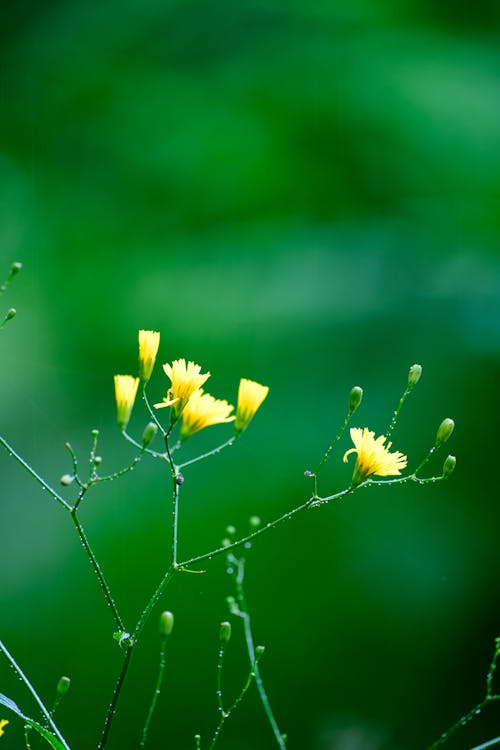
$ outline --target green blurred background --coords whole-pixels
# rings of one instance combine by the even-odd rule
[[[410,750],[427,747],[447,726],[482,697],[495,634],[500,633],[496,451],[500,352],[500,126],[499,3],[493,2],[355,0],[330,2],[104,0],[98,2],[3,3],[0,13],[0,256],[4,277],[12,260],[25,267],[0,304],[18,308],[18,317],[1,333],[0,431],[53,484],[72,467],[63,444],[69,439],[85,465],[92,427],[100,429],[104,472],[122,467],[133,455],[115,425],[112,376],[135,370],[137,328],[161,330],[160,362],[185,355],[211,370],[210,392],[234,400],[240,375],[271,385],[270,397],[237,447],[187,472],[181,503],[181,548],[184,557],[216,546],[230,522],[243,534],[252,513],[269,520],[306,499],[311,488],[302,473],[316,464],[345,414],[347,394],[355,383],[366,389],[356,424],[384,431],[413,361],[423,364],[424,374],[405,411],[393,441],[414,463],[431,444],[439,421],[451,415],[458,424],[448,449],[458,457],[457,473],[444,485],[361,492],[342,504],[306,513],[255,543],[249,560],[247,585],[256,640],[268,647],[260,668],[290,750]],[[58,721],[74,750],[95,748],[120,661],[110,616],[67,515],[3,452],[0,501],[1,635],[48,702],[60,674],[71,675],[72,684]],[[206,740],[216,721],[215,683],[218,623],[228,616],[224,598],[233,590],[221,559],[207,566],[207,575],[180,577],[168,591],[137,649],[108,749],[136,748],[156,673],[157,614],[167,607],[175,612],[167,682],[152,728],[150,747],[189,749],[196,731]],[[133,623],[169,560],[168,481],[162,466],[146,461],[137,472],[91,493],[80,514],[126,620]],[[220,750],[276,747],[253,688],[221,737]],[[500,714],[493,708],[460,733],[448,747],[465,750],[500,734]],[[242,634],[236,621],[227,659],[227,691],[236,692],[246,672]],[[351,474],[339,459],[350,444],[346,437],[326,468],[320,485],[324,494],[345,486]],[[33,714],[32,701],[4,662],[0,666],[0,689]],[[196,436],[185,446],[186,458],[219,442],[231,431],[221,426]],[[5,750],[23,747],[21,723],[12,719],[2,740]],[[158,367],[149,390],[154,401],[164,396],[167,380]],[[130,427],[139,436],[148,417],[137,407]],[[438,474],[444,454],[430,467]]]

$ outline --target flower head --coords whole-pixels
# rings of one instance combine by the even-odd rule
[[[267,396],[270,388],[248,379],[242,378],[239,385],[235,427],[235,433],[238,435],[245,430],[247,426]]]
[[[138,338],[139,344],[139,376],[142,381],[147,382],[152,374],[160,341],[160,333],[155,331],[145,330],[139,330]]]
[[[224,400],[219,400],[199,389],[191,397],[184,408],[182,415],[182,423],[180,433],[181,442],[185,440],[196,432],[209,426],[233,421],[235,417],[230,415],[234,407]]]
[[[0,721],[0,735],[1,737],[4,733],[4,729],[3,728],[10,722],[7,720],[3,719],[1,720]]]
[[[350,434],[355,447],[350,449],[344,454],[343,461],[347,463],[347,457],[353,452],[358,453],[352,479],[354,485],[360,484],[369,476],[374,474],[380,476],[399,475],[407,465],[407,457],[399,451],[391,453],[389,450],[392,444],[390,441],[385,447],[386,436],[382,435],[375,439],[375,433],[367,428],[350,428]]]
[[[185,358],[174,361],[171,366],[169,363],[163,365],[163,369],[171,381],[171,386],[168,391],[162,402],[155,404],[155,408],[161,408],[172,406],[172,422],[176,421],[182,412],[194,392],[198,390],[206,381],[210,377],[210,373],[201,373],[201,367],[190,360],[186,366]]]
[[[117,420],[122,432],[127,427],[135,400],[139,382],[139,378],[135,378],[128,375],[115,375],[114,378],[116,404],[117,406]]]

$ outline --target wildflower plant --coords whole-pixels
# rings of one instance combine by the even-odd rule
[[[193,746],[199,750],[215,750],[221,733],[249,691],[255,685],[276,746],[287,749],[287,738],[281,728],[282,717],[275,716],[260,670],[260,663],[265,657],[264,647],[255,642],[245,584],[247,557],[254,541],[299,514],[346,499],[361,490],[395,483],[424,485],[445,480],[453,473],[457,459],[451,455],[446,458],[441,473],[429,476],[422,474],[430,459],[450,438],[454,425],[450,418],[442,422],[430,447],[417,462],[393,447],[391,439],[405,401],[419,381],[422,370],[419,364],[410,368],[404,392],[384,433],[379,435],[360,420],[357,426],[350,426],[362,403],[363,389],[357,385],[348,393],[345,419],[315,469],[303,472],[311,481],[310,492],[303,502],[276,518],[263,522],[256,515],[250,518],[248,530],[240,536],[230,524],[220,544],[186,558],[180,552],[179,542],[182,532],[180,521],[181,493],[186,472],[193,465],[217,455],[238,441],[263,406],[269,394],[269,387],[249,378],[240,378],[236,408],[228,400],[214,397],[203,389],[211,374],[201,365],[181,357],[162,365],[168,381],[162,401],[156,393],[152,405],[147,391],[160,348],[160,332],[142,329],[139,333],[138,373],[114,377],[117,422],[123,438],[134,448],[134,456],[126,466],[110,474],[101,474],[101,459],[97,452],[99,432],[93,429],[89,458],[90,470],[83,473],[80,461],[70,443],[65,444],[70,460],[70,470],[61,477],[62,490],[55,490],[0,434],[0,445],[47,493],[69,517],[89,562],[89,566],[114,621],[113,638],[122,655],[120,670],[116,676],[101,675],[110,681],[110,702],[103,712],[102,732],[94,744],[97,750],[106,749],[124,685],[128,678],[131,659],[140,646],[146,622],[156,613],[159,619],[158,673],[151,676],[151,702],[143,720],[139,748],[147,747],[149,732],[168,672],[168,656],[174,624],[174,613],[163,609],[165,595],[172,581],[188,573],[204,573],[213,558],[223,556],[234,588],[227,599],[228,619],[220,623],[217,665],[214,688],[217,709],[212,732],[206,735],[192,734]],[[95,485],[125,476],[144,459],[161,462],[171,487],[172,523],[166,525],[170,540],[170,559],[153,592],[145,595],[144,605],[134,624],[126,622],[80,519],[80,507]],[[27,750],[33,732],[56,750],[77,750],[78,739],[63,736],[55,721],[55,712],[71,685],[65,676],[58,681],[53,708],[49,709],[7,646],[0,639],[0,651],[22,681],[38,707],[39,717],[31,718],[7,696],[0,694],[0,705],[23,723]],[[227,646],[239,623],[248,661],[248,668],[236,697],[228,699],[223,690],[223,674]],[[319,485],[323,468],[349,427],[353,447],[346,446],[343,457],[345,463],[354,452],[356,458],[351,476],[346,476],[346,487],[320,492]],[[214,437],[217,430],[231,430],[231,436],[208,451],[187,459],[183,455],[186,440],[209,426]],[[140,436],[128,432],[130,417],[138,398],[149,422]],[[493,689],[493,676],[500,653],[499,641],[488,674],[486,695],[479,707],[500,699]],[[14,264],[7,280],[0,288],[0,296],[20,269],[20,264]],[[71,502],[65,498],[64,491],[71,483],[77,486],[76,498]],[[456,724],[432,746],[437,748],[458,728]],[[9,719],[0,717],[0,736],[6,731]],[[14,316],[7,313],[0,328]]]

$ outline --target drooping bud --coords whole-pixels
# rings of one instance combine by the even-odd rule
[[[422,374],[422,366],[418,364],[415,364],[410,367],[408,377],[408,385],[411,387],[415,386],[419,381]]]
[[[446,478],[450,476],[454,472],[456,465],[456,457],[452,455],[448,455],[443,465],[442,476]]]
[[[61,676],[57,684],[56,691],[57,697],[61,698],[68,692],[71,682],[70,678],[66,676]]]
[[[221,643],[228,643],[231,637],[231,622],[225,621],[220,623],[219,636]]]
[[[60,480],[60,484],[64,486],[69,486],[74,480],[74,476],[67,474],[65,474],[61,476]]]
[[[363,390],[360,386],[356,386],[351,389],[349,396],[349,411],[352,413],[358,408],[361,402],[363,395]]]
[[[23,263],[19,262],[13,262],[11,266],[11,275],[13,276],[19,272],[22,268]]]
[[[5,317],[5,318],[6,321],[10,320],[16,316],[17,312],[15,308],[10,308],[7,313]]]
[[[172,612],[168,611],[164,611],[160,617],[160,634],[162,637],[166,637],[170,635],[173,629],[174,623],[174,616]]]
[[[265,647],[262,645],[258,645],[255,649],[255,653],[256,657],[258,657],[262,656],[265,651]]]
[[[452,433],[455,425],[453,420],[451,418],[447,418],[442,421],[437,431],[436,437],[437,443],[444,443],[448,440]]]
[[[142,442],[143,448],[147,448],[151,444],[155,437],[158,429],[156,424],[153,422],[149,422],[146,426],[143,432],[142,438]]]

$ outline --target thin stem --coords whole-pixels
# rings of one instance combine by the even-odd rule
[[[225,723],[244,698],[252,682],[256,677],[257,662],[260,657],[258,656],[252,666],[246,681],[239,694],[229,709],[225,712],[221,709],[220,719],[213,736],[212,741],[209,747],[209,750],[213,750],[223,727]]]
[[[144,447],[137,456],[133,460],[129,465],[118,471],[114,473],[102,477],[100,476],[96,477],[92,484],[96,483],[100,483],[113,480],[133,470],[136,465],[140,462],[144,454]]]
[[[414,471],[412,475],[417,475],[421,470],[428,462],[433,455],[444,444],[440,441],[436,441],[436,442],[429,450],[427,454],[426,454],[421,462]]]
[[[385,433],[387,441],[388,440],[394,429],[405,401],[410,392],[413,390],[414,384],[408,383],[404,391],[394,412],[390,423]]]
[[[317,467],[313,473],[315,478],[322,466],[328,459],[334,447],[341,438],[351,419],[353,415],[355,410],[349,410],[349,411],[343,423],[335,437],[323,456],[320,462]]]
[[[6,648],[2,641],[0,641],[0,649],[4,654],[17,674],[24,683],[34,698],[47,722],[54,733],[62,743],[66,750],[70,749],[54,722],[50,713],[41,700],[36,691],[20,667]]]
[[[491,698],[493,694],[493,682],[494,676],[497,666],[497,661],[500,654],[500,638],[495,639],[495,648],[491,663],[488,672],[486,680],[486,697]]]
[[[98,750],[104,750],[110,730],[112,722],[116,712],[117,703],[126,677],[132,654],[133,644],[130,644],[127,648],[123,661],[121,670],[116,684],[111,702],[106,715],[105,722],[101,738],[98,746]]]
[[[233,445],[235,441],[235,437],[233,436],[226,441],[215,448],[209,451],[183,463],[178,465],[178,469],[181,469],[205,459],[219,453],[224,449]]]
[[[77,485],[81,488],[84,486],[82,482],[79,477],[78,470],[78,463],[76,454],[74,450],[69,442],[67,442],[64,447],[69,451],[72,462],[73,475]]]
[[[0,434],[0,444],[6,449],[10,456],[14,457],[33,478],[59,503],[69,511],[71,510],[71,506],[27,463],[7,442]]]
[[[171,565],[163,577],[160,583],[154,592],[140,616],[131,637],[134,643],[136,643],[140,636],[147,620],[151,612],[163,594],[175,571],[175,569]]]
[[[146,383],[144,383],[142,391],[142,397],[148,411],[152,419],[159,429],[163,436],[167,436],[167,432],[163,426],[158,419],[149,402],[146,391]],[[169,434],[171,428],[168,431]]]
[[[166,458],[164,453],[157,452],[148,448],[144,449],[143,445],[137,441],[128,434],[126,430],[122,430],[122,434],[125,439],[133,445],[138,448],[147,453],[155,458]]]
[[[498,738],[493,739],[473,748],[472,750],[485,750],[488,748],[500,743],[500,737],[496,737]]]
[[[465,714],[458,720],[447,730],[441,734],[437,741],[430,746],[429,750],[435,750],[448,741],[449,738],[458,730],[462,728],[486,707],[489,703],[500,699],[500,696],[493,696],[490,698],[486,698]]]
[[[246,600],[244,589],[245,560],[243,557],[238,564],[238,571],[236,581],[236,586],[239,610],[243,619],[246,645],[250,662],[253,668],[256,683],[263,707],[278,745],[282,750],[286,750],[286,745],[275,718],[266,693],[255,656],[255,647],[251,627],[250,616]]]
[[[145,723],[140,744],[140,748],[144,748],[146,744],[149,728],[157,703],[161,690],[164,677],[166,662],[166,648],[168,636],[164,635],[161,638],[159,669],[155,688]]]
[[[79,520],[75,511],[71,510],[70,514],[75,526],[83,546],[86,552],[92,567],[102,589],[107,603],[111,610],[117,628],[121,631],[125,630],[123,623],[113,598],[109,587],[105,579],[98,562],[89,543],[83,528]]]
[[[224,710],[222,696],[222,675],[226,643],[224,640],[220,645],[218,656],[217,669],[217,688],[216,693],[219,710],[223,716]]]
[[[273,521],[268,523],[262,527],[232,543],[215,549],[210,552],[198,555],[182,562],[177,564],[179,568],[185,568],[205,560],[209,560],[222,554],[245,543],[254,539],[263,533],[277,526],[295,515],[301,511],[313,505],[315,499],[314,496],[304,503],[279,517]],[[348,491],[344,491],[330,498],[339,497]]]

